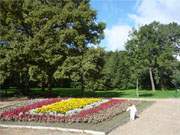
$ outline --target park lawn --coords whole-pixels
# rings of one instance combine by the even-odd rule
[[[124,89],[126,90],[118,89],[115,89],[111,90],[104,90],[92,92],[93,91],[86,91],[84,95],[84,97],[111,97],[128,98],[137,98],[136,95],[136,90],[134,89]],[[154,92],[153,92],[150,90],[139,90],[139,97],[142,98],[180,98],[180,91],[178,92],[174,89],[172,90],[157,90]],[[53,96],[55,97],[59,96],[60,97],[81,97],[81,92],[79,88],[53,88],[52,93]],[[31,95],[29,96],[34,97],[41,97],[48,96],[48,91],[42,91],[41,88],[32,88]],[[7,93],[6,97],[20,96],[17,94],[15,94],[15,88],[9,88],[8,90],[7,88]],[[2,97],[2,94],[1,95]]]
[[[153,92],[150,90],[139,90],[139,97],[142,98],[180,98],[180,91],[178,92],[175,90],[157,90],[154,92]],[[97,91],[96,93],[100,96],[109,96],[114,97],[129,98],[137,98],[136,94],[136,90],[134,89],[125,89],[127,90],[113,89],[115,90],[105,91]]]

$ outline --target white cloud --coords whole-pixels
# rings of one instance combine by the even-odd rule
[[[107,45],[108,43],[107,49],[110,50],[114,51],[117,50],[124,50],[125,48],[125,46],[124,45],[128,38],[128,35],[131,29],[131,27],[127,25],[116,25],[112,27],[113,28],[107,29],[105,31],[105,36],[107,40]]]
[[[134,14],[129,14],[129,19],[130,19],[134,22],[136,29],[140,25],[148,24],[154,21],[158,21],[165,24],[172,22],[176,22],[180,24],[180,12],[179,14],[180,6],[180,0],[137,0],[135,7],[136,10]],[[107,42],[107,46],[106,46],[108,50],[114,50],[112,51],[119,50],[123,50],[125,49],[124,45],[128,38],[129,31],[131,30],[131,26],[127,25],[115,25],[111,28],[109,29],[108,27],[105,31],[105,37]]]
[[[138,25],[147,24],[155,20],[166,24],[174,21],[175,22],[180,23],[180,17],[179,13],[180,7],[180,1],[178,0],[140,0],[142,1],[138,2],[138,6],[136,6],[137,10],[135,14],[130,14],[129,17],[134,20],[135,24]]]

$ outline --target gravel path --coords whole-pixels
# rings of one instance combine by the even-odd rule
[[[140,118],[134,121],[131,121],[124,125],[117,128],[110,133],[108,134],[111,135],[180,135],[180,100],[176,99],[169,99],[165,100],[159,100],[154,104],[150,107],[141,113]]]

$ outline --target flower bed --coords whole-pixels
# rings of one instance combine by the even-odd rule
[[[82,111],[79,113],[75,115],[69,117],[65,117],[64,120],[66,122],[83,122],[94,123],[98,123],[110,118],[111,118],[121,113],[126,111],[126,110],[129,105],[129,104],[133,104],[137,105],[141,103],[140,101],[132,101],[116,99],[111,99],[109,101],[98,106],[97,107]]]
[[[43,107],[37,109],[35,112],[39,113],[43,113],[52,112],[61,113],[65,114],[67,111],[72,110],[74,109],[83,107],[87,105],[101,100],[100,98],[74,98],[60,102],[55,103],[47,106],[43,106]]]
[[[123,100],[117,99],[112,99],[90,98],[77,98],[65,99],[55,98],[53,99],[45,99],[32,104],[26,106],[20,107],[6,111],[0,114],[0,120],[4,120],[25,121],[29,121],[50,122],[82,122],[97,123],[113,117],[125,111],[129,103],[129,102],[133,102],[134,104],[138,104],[138,102],[134,101]],[[68,113],[69,111],[73,111],[74,109],[76,113]],[[52,112],[57,112],[55,113],[50,113]],[[77,108],[78,111],[76,111]],[[34,112],[36,113],[31,113]]]
[[[8,111],[6,111],[0,114],[1,118],[2,116],[3,118],[9,120],[7,119],[12,119],[21,115],[30,110],[41,107],[45,105],[46,105],[57,102],[63,100],[58,98],[53,98],[51,99],[46,99],[32,104],[20,107],[14,108],[16,109],[11,109]]]
[[[2,108],[0,108],[0,114],[3,112],[14,109],[18,107],[25,106],[38,102],[44,100],[42,99],[34,99],[32,100],[27,100],[19,101],[15,103],[8,105]]]

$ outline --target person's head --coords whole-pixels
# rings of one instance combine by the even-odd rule
[[[131,106],[134,104],[130,103],[127,105]]]

